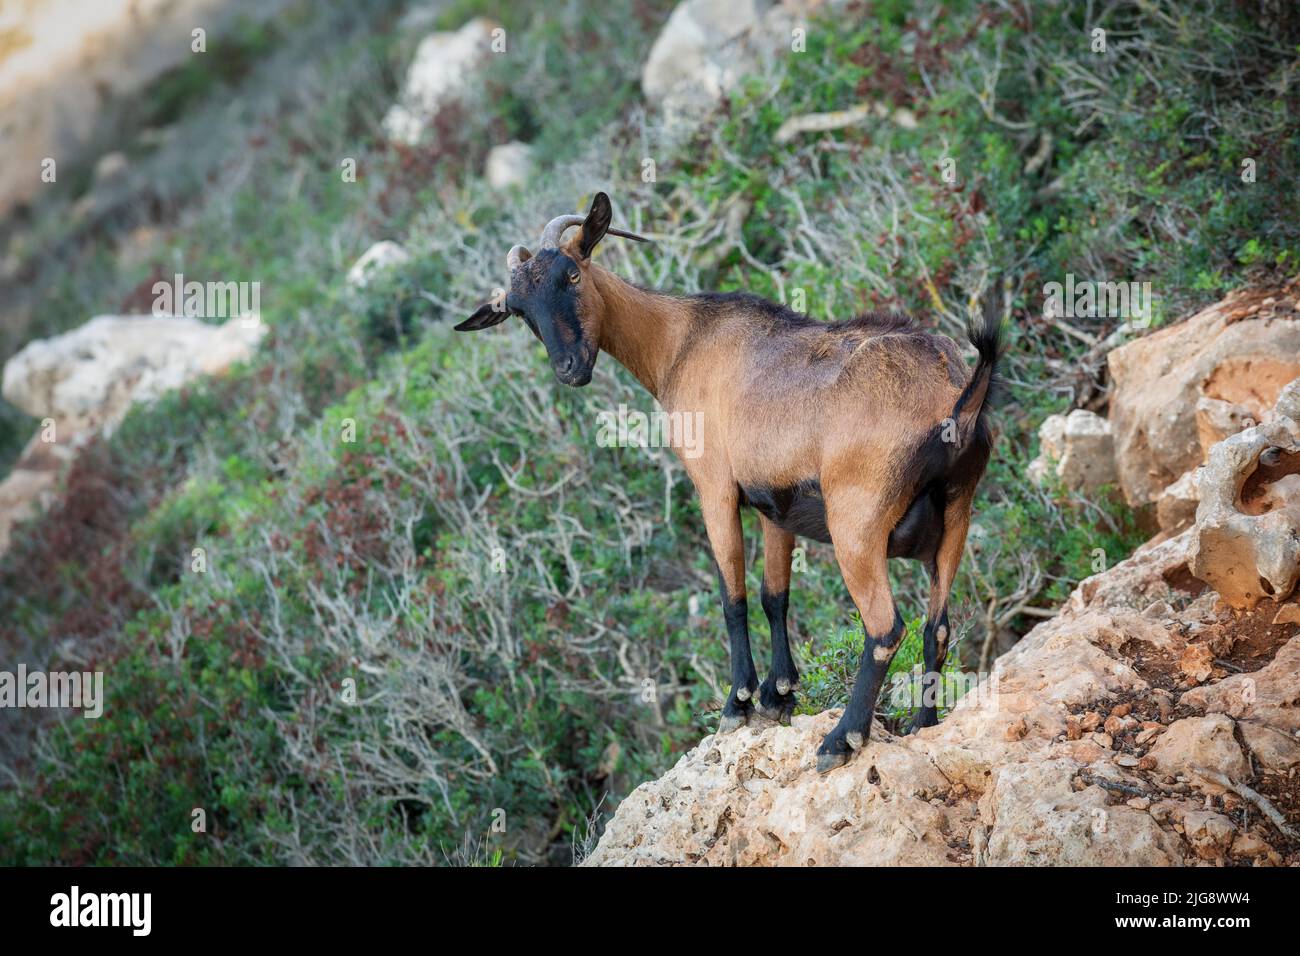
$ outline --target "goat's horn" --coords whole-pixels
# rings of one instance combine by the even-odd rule
[[[508,269],[512,272],[532,257],[530,251],[522,245],[514,245],[509,251],[507,255],[507,261]]]
[[[649,238],[612,228],[606,229],[606,234],[618,237],[629,239],[640,242],[650,242]]]
[[[560,239],[564,231],[573,226],[585,222],[585,217],[578,215],[561,215],[551,220],[543,231],[540,243],[540,249],[549,249],[558,248]]]

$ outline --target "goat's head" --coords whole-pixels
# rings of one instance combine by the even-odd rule
[[[563,384],[579,386],[589,383],[599,349],[601,320],[606,306],[594,282],[590,281],[590,257],[598,242],[608,234],[645,242],[642,237],[610,228],[612,212],[608,196],[602,192],[596,195],[587,216],[566,215],[553,218],[543,231],[536,255],[520,244],[512,247],[507,256],[511,284],[504,301],[486,303],[454,328],[458,331],[474,331],[497,325],[511,315],[519,315],[546,348],[554,373]],[[567,240],[563,239],[564,232],[574,225],[582,227]]]

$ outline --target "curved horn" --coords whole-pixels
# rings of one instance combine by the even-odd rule
[[[532,256],[529,250],[522,245],[515,245],[509,251],[507,255],[507,261],[508,269],[512,272],[525,262],[529,260]]]
[[[560,238],[566,229],[584,222],[585,217],[578,215],[561,215],[551,220],[543,231],[540,243],[540,249],[558,248]]]

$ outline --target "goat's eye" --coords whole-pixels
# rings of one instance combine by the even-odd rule
[[[570,284],[575,284],[579,283],[581,276],[577,270],[573,270],[568,273],[568,280]]]

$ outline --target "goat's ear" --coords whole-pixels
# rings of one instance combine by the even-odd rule
[[[511,313],[503,307],[499,310],[494,307],[494,303],[489,302],[479,307],[471,316],[454,327],[454,331],[476,331],[488,328],[503,322]]]
[[[612,208],[608,195],[600,191],[594,198],[588,214],[582,225],[579,246],[579,253],[583,259],[589,258],[597,243],[604,237],[610,226],[612,218]]]

